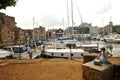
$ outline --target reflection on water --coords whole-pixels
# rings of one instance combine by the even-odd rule
[[[93,43],[96,44],[98,43],[99,47],[99,51],[101,47],[105,47],[109,45],[112,45],[113,46],[112,53],[114,57],[118,57],[119,56],[120,58],[120,44],[111,43],[107,43],[98,41]]]

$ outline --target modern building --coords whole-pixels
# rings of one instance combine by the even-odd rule
[[[112,21],[110,21],[109,24],[104,27],[104,32],[106,35],[111,33],[115,33],[120,34],[120,25],[113,25]]]
[[[114,29],[113,24],[110,20],[109,24],[104,27],[104,34],[108,34],[113,33],[113,27]]]
[[[65,35],[72,36],[77,39],[80,40],[83,36],[87,37],[90,36],[91,32],[91,26],[92,28],[91,24],[85,22],[85,23],[80,24],[79,26],[67,27],[67,29],[65,31]]]
[[[46,32],[46,37],[48,40],[52,39],[56,39],[58,37],[56,35],[57,29],[48,29]]]
[[[117,33],[120,34],[120,25],[113,25],[113,31],[112,29],[113,33]]]
[[[91,27],[90,28],[90,34],[94,36],[95,35],[99,35],[98,26],[93,26]]]
[[[63,37],[64,31],[60,28],[58,30],[57,28],[56,34],[57,39],[58,38]]]

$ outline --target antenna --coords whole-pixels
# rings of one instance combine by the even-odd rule
[[[103,29],[103,36],[104,34],[104,19],[102,17],[102,21]]]
[[[110,17],[110,21],[112,21],[111,15]]]
[[[68,4],[68,0],[66,0],[67,6],[67,16],[68,26],[69,28],[69,11]]]
[[[67,17],[68,27],[69,27],[70,27],[69,18],[69,11],[68,0],[66,0],[67,8]],[[67,29],[67,33],[69,34],[68,37],[69,35],[70,37],[70,33],[69,28]],[[67,35],[67,34],[66,33],[66,35]]]
[[[33,28],[34,30],[34,25],[35,23],[34,22],[35,20],[33,16]]]
[[[36,50],[36,46],[35,37],[35,33],[34,28],[35,20],[33,16],[33,39],[35,47],[35,52]]]
[[[74,20],[73,19],[73,0],[71,0],[71,15],[72,27],[73,27]]]
[[[71,0],[71,15],[72,27],[72,36],[74,34],[73,27],[74,22],[73,17],[73,0]]]
[[[62,20],[63,24],[63,29],[64,27],[64,16]]]

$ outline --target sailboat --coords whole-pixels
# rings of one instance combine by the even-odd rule
[[[77,49],[83,49],[85,52],[98,52],[98,44],[92,44],[87,42],[87,43],[84,43],[85,42],[85,39],[83,35],[84,41],[83,42],[82,41],[80,42],[80,41],[78,41],[76,39],[68,40],[68,41],[66,41],[64,40],[64,42],[67,45],[72,43]],[[74,17],[73,17],[73,0],[71,0],[71,23],[72,23],[72,31],[71,32],[72,32],[72,34],[69,34],[70,37],[73,37],[74,36],[74,30],[73,30],[74,29],[73,26],[74,26],[74,20],[73,19]],[[79,14],[81,20],[81,23],[83,23],[83,20],[81,16],[81,14],[77,2],[76,2],[76,4]],[[68,27],[69,27],[69,10],[68,10],[68,4],[67,4],[67,15],[68,15]],[[67,3],[68,3],[68,0],[67,0]],[[76,1],[76,0],[75,0]],[[84,34],[83,34],[84,35]]]
[[[71,48],[73,47],[72,42],[73,44],[73,37],[71,36],[68,37],[66,38],[67,37],[63,38],[62,38],[56,41],[50,42],[52,45],[47,45],[41,55],[45,57],[54,57],[67,58],[71,59],[72,58],[82,58],[85,51],[83,49]],[[71,15],[72,21],[72,27],[73,25],[73,1],[71,0],[71,11],[72,17]],[[63,41],[65,43],[60,43],[59,41]],[[67,7],[68,9],[68,5],[67,3]],[[68,20],[68,24],[69,26],[69,22]],[[68,42],[68,47],[67,45]],[[68,4],[68,1],[67,2]],[[69,16],[68,17],[69,19]]]
[[[42,52],[41,56],[46,57],[54,57],[67,58],[71,59],[72,58],[82,58],[84,53],[86,52],[84,51],[89,49],[90,51],[92,47],[93,50],[93,48],[97,48],[97,46],[96,45],[92,46],[94,45],[84,45],[86,44],[77,45],[77,40],[73,39],[72,41],[73,36],[72,38],[73,31],[71,35],[70,34],[68,38],[64,38],[60,39],[57,41],[49,42],[53,45],[45,45],[44,50]],[[73,26],[73,21],[74,23],[73,18],[73,1],[71,0],[71,9],[72,17],[71,15],[72,21],[72,28]],[[64,43],[59,43],[59,40],[62,40],[63,42]],[[75,43],[75,47],[74,45]]]

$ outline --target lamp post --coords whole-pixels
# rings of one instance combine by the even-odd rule
[[[21,61],[21,47],[20,44],[21,46],[21,41],[23,38],[23,34],[20,30],[19,33],[19,50],[18,55],[19,53],[19,58]]]
[[[25,35],[25,40],[26,48],[27,50],[27,46],[29,45],[29,42],[28,33],[23,34]]]
[[[68,57],[70,61],[72,58],[71,53],[72,55],[72,49],[71,51],[72,46],[71,48],[72,44],[67,44],[68,48],[69,46],[70,52],[68,55],[70,55]]]
[[[19,60],[21,60],[21,56],[20,49],[21,38],[20,37],[19,44]]]

